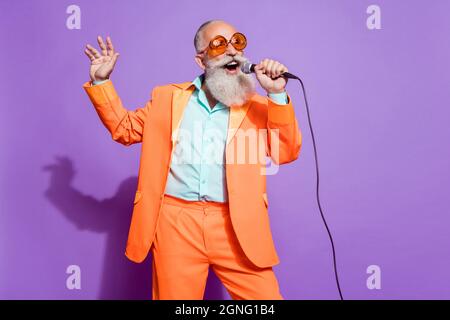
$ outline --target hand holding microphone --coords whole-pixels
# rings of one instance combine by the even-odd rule
[[[285,91],[285,87],[287,83],[287,78],[298,78],[293,75],[287,72],[288,70],[286,66],[277,61],[269,59],[263,59],[260,63],[256,65],[249,62],[244,63],[241,68],[241,71],[248,74],[249,73],[254,72],[258,81],[263,89],[268,93],[280,93]]]

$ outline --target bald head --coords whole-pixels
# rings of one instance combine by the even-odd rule
[[[198,29],[195,35],[194,40],[194,46],[197,53],[198,53],[205,49],[211,39],[212,40],[216,35],[221,35],[225,36],[228,40],[236,31],[235,27],[230,24],[222,20],[210,20],[203,23]]]

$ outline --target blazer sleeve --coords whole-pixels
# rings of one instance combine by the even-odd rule
[[[299,129],[293,106],[289,94],[288,97],[288,103],[284,105],[277,104],[269,98],[268,101],[268,115],[267,122],[269,155],[276,164],[282,164],[291,162],[297,159],[299,155],[302,143],[302,135]]]
[[[123,105],[114,87],[113,83],[110,80],[103,83],[92,86],[90,81],[83,84],[83,87],[88,95],[102,123],[110,133],[113,140],[126,146],[142,142],[143,132],[145,122],[152,104],[152,99],[149,100],[144,107],[137,108],[136,110],[127,110]]]

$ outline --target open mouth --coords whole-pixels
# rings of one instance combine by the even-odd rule
[[[233,72],[237,71],[238,67],[239,67],[239,63],[235,61],[233,61],[223,66],[223,68],[228,69],[226,70],[231,71]]]

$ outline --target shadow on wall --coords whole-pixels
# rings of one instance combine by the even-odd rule
[[[75,174],[72,161],[66,157],[56,157],[56,163],[45,166],[43,170],[50,172],[50,184],[45,193],[46,198],[71,222],[76,225],[78,229],[106,234],[106,246],[101,277],[101,288],[98,299],[151,299],[152,277],[151,255],[143,263],[137,264],[128,260],[124,254],[131,217],[134,196],[137,185],[137,177],[130,177],[121,182],[115,195],[110,198],[99,200],[91,196],[83,194],[71,186],[72,181]],[[223,286],[214,273],[210,271],[204,297],[207,300],[224,300]]]

